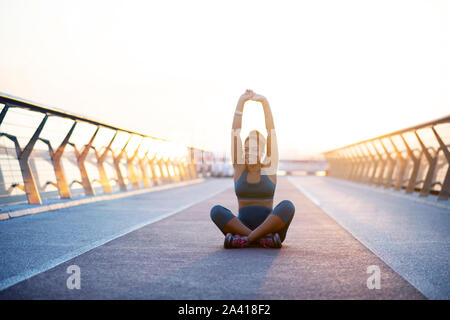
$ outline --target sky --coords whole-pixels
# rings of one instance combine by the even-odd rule
[[[128,129],[217,152],[229,152],[232,120],[239,96],[248,88],[267,97],[272,109],[281,157],[289,159],[312,155],[347,144],[444,116],[450,114],[450,1],[212,1],[34,1],[0,0],[0,91],[99,120]],[[243,138],[250,129],[265,131],[261,104],[249,101],[244,110]]]

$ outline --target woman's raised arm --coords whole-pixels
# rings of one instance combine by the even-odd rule
[[[268,100],[263,96],[258,94],[254,94],[251,100],[260,102],[262,104],[264,112],[266,129],[268,134],[267,139],[267,150],[265,159],[264,163],[266,163],[265,167],[263,168],[266,172],[266,174],[275,174],[278,167],[278,147],[277,140],[272,113]]]
[[[245,102],[251,99],[254,94],[252,90],[246,90],[246,92],[240,96],[239,100],[237,104],[233,120],[231,136],[231,157],[233,165],[242,164],[244,163],[244,158],[243,154],[242,141],[240,136],[240,132],[242,127],[242,119],[244,107]]]

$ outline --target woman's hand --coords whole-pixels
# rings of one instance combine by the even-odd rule
[[[246,100],[244,101],[250,100],[260,102],[262,102],[267,99],[262,95],[258,94],[256,94],[253,90],[247,89],[245,93],[240,96],[241,100]]]
[[[254,93],[252,98],[250,99],[253,101],[262,102],[267,99],[262,95]]]
[[[247,89],[244,94],[241,95],[240,99],[243,100],[252,100],[254,95],[256,94],[252,91],[253,90]]]

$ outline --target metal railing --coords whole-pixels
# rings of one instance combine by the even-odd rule
[[[192,179],[208,175],[211,167],[209,162],[212,157],[210,152],[192,147],[182,146],[167,140],[150,136],[97,121],[2,93],[0,94],[0,204],[27,202],[31,204],[42,204],[42,196],[47,197],[72,198],[73,194],[92,196],[98,193],[110,193],[153,186],[166,183]]]
[[[323,153],[329,164],[328,175],[335,177],[397,190],[404,189],[407,194],[418,192],[421,197],[425,197],[435,193],[439,200],[448,200],[450,185],[450,150],[450,115],[442,118],[370,139],[355,143]]]

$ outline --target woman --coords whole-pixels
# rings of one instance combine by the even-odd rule
[[[210,214],[213,221],[225,236],[224,248],[245,247],[251,245],[258,244],[264,247],[280,247],[285,238],[287,230],[294,216],[295,208],[291,201],[285,199],[273,209],[273,200],[277,179],[276,175],[278,164],[278,149],[272,114],[267,100],[264,96],[256,94],[248,89],[239,99],[235,113],[233,123],[231,151],[234,173],[235,192],[238,198],[239,212],[237,217],[227,208],[217,205],[212,208]],[[263,107],[267,132],[267,143],[263,135],[254,129],[244,141],[244,152],[242,152],[242,142],[240,138],[240,132],[242,125],[242,116],[245,102],[249,100],[261,102]],[[267,144],[267,153],[263,152]]]

